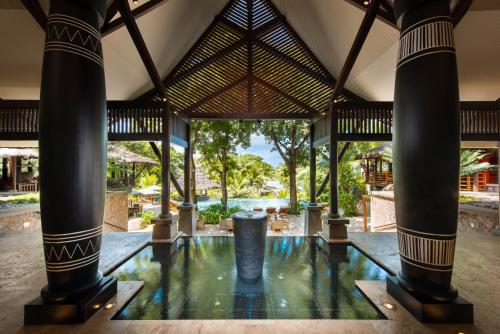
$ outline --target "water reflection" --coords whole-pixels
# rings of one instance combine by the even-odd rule
[[[174,245],[156,244],[147,247],[112,273],[120,280],[144,280],[144,289],[115,317],[119,319],[235,319],[280,318],[309,319],[322,318],[345,319],[378,319],[383,317],[366,299],[355,286],[355,280],[383,280],[388,274],[352,246],[340,245],[329,245],[316,237],[268,237],[266,241],[266,252],[262,279],[252,285],[237,279],[234,255],[234,239],[230,237],[197,237],[181,239]]]

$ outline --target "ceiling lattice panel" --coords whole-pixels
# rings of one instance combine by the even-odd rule
[[[287,22],[270,0],[231,0],[206,31],[164,81],[168,96],[173,107],[177,112],[195,117],[218,118],[257,118],[261,116],[269,118],[303,118],[312,117],[327,108],[335,82],[327,71]],[[338,100],[346,100],[343,95]]]

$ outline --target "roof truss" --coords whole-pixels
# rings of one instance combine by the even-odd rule
[[[336,81],[300,38],[270,0],[231,0],[183,58],[168,75],[163,82],[171,104],[176,111],[187,116],[206,118],[283,118],[311,118],[327,108]],[[357,96],[342,89],[339,100],[360,100]],[[161,98],[154,90],[138,98],[158,100]]]

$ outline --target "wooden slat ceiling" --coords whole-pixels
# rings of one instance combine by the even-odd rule
[[[257,119],[262,118],[311,118],[327,109],[335,81],[328,72],[291,27],[270,0],[231,0],[186,55],[164,80],[164,84],[170,104],[177,113],[197,118]],[[337,100],[341,101],[359,99],[351,93],[345,91]],[[161,100],[161,96],[157,95],[152,99]]]

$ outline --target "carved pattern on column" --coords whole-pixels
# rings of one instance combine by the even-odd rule
[[[401,33],[397,64],[398,68],[408,62],[426,55],[437,53],[455,53],[454,39],[453,34],[453,25],[450,17],[444,16],[435,16],[421,21],[411,26]]]
[[[398,238],[400,255],[402,260],[411,265],[434,271],[452,271],[456,238],[456,234],[441,234],[425,233],[401,227],[398,227]]]
[[[99,260],[102,226],[95,228],[77,232],[62,234],[43,234],[43,239],[46,262],[46,270],[52,272],[57,272],[73,270],[90,265]]]
[[[52,51],[68,52],[74,54],[84,57],[103,67],[102,49],[100,32],[90,25],[76,18],[67,15],[59,14],[53,14],[48,17],[47,36],[45,46],[45,52]]]

